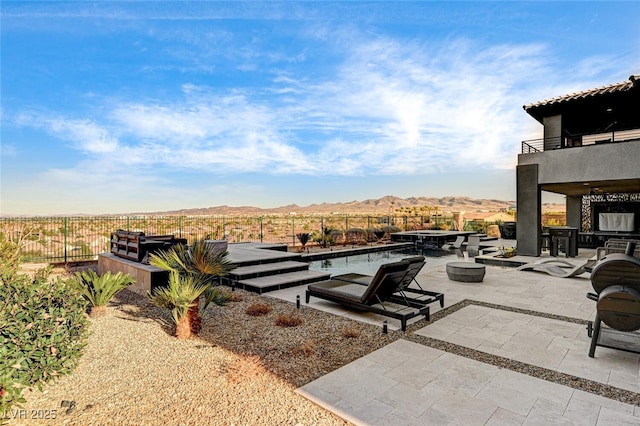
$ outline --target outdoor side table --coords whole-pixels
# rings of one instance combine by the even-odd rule
[[[446,264],[446,269],[447,275],[450,280],[462,282],[482,282],[485,274],[485,265],[471,262],[451,262]]]

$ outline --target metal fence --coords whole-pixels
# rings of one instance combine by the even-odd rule
[[[174,235],[180,238],[185,238],[190,242],[200,239],[226,239],[230,242],[257,242],[285,244],[291,246],[300,245],[296,235],[300,233],[310,233],[312,242],[328,234],[334,243],[349,243],[351,238],[372,240],[376,231],[392,232],[425,229],[451,229],[453,223],[450,217],[435,216],[365,215],[333,214],[329,215],[217,216],[115,216],[0,218],[0,234],[21,245],[21,260],[25,262],[70,262],[96,259],[99,253],[110,251],[110,234],[118,230],[143,231],[147,235]]]

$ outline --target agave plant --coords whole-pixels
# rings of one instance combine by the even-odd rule
[[[94,271],[91,269],[76,273],[76,283],[82,295],[91,305],[90,316],[96,316],[103,315],[106,311],[106,306],[117,293],[135,282],[134,278],[130,275],[119,272],[113,274],[109,271],[100,276]]]
[[[177,274],[181,277],[189,277],[193,279],[196,287],[204,286],[204,290],[199,293],[188,308],[187,317],[190,325],[190,329],[193,334],[197,334],[200,330],[204,312],[209,304],[223,305],[230,300],[228,296],[214,288],[218,283],[217,278],[228,274],[235,266],[227,257],[229,251],[209,249],[205,240],[198,240],[190,247],[183,245],[176,245],[167,250],[150,255],[149,263],[154,266]],[[200,296],[206,291],[204,303],[200,304]],[[175,279],[175,285],[186,282]]]

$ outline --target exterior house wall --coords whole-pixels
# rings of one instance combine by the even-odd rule
[[[540,187],[545,184],[615,180],[637,179],[640,173],[639,161],[640,157],[640,142],[636,141],[560,149],[530,154],[520,154],[518,158],[517,176],[518,218],[517,228],[518,252],[523,255],[539,256],[541,251],[541,209],[540,204],[541,194]],[[581,229],[581,196],[567,197],[566,203],[567,225]]]
[[[543,126],[542,152],[530,152],[541,148],[538,140],[536,146],[527,144],[529,153],[518,155],[517,178],[518,254],[539,255],[541,242],[540,194],[542,190],[565,194],[567,225],[581,229],[582,213],[582,197],[599,187],[600,192],[608,194],[625,193],[640,193],[640,116],[637,111],[640,104],[640,75],[631,75],[627,81],[556,97],[522,106],[526,112]],[[620,142],[614,137],[614,132],[625,132]]]
[[[538,183],[541,184],[606,180],[637,179],[640,171],[639,161],[640,157],[640,142],[623,142],[609,144],[578,147],[528,154],[519,154],[518,159],[518,165],[525,165],[538,164]]]

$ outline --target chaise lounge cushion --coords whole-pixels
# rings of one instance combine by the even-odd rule
[[[319,295],[330,296],[346,302],[357,303],[368,305],[375,303],[394,292],[397,287],[399,281],[404,275],[410,264],[403,260],[382,265],[366,287],[362,285],[339,280],[329,280],[309,285],[307,291]]]
[[[340,299],[346,302],[361,303],[362,298],[367,289],[365,286],[358,284],[337,280],[329,280],[318,283],[309,285],[308,288],[315,295],[330,295],[337,299]]]
[[[424,256],[411,256],[402,260],[408,262],[408,267],[406,272],[398,283],[398,291],[402,291],[408,287],[426,263]],[[336,280],[345,281],[362,285],[369,285],[375,277],[374,276],[356,273],[348,273],[346,274],[342,274],[331,277],[332,280]]]

